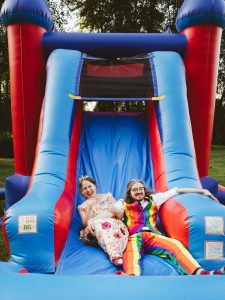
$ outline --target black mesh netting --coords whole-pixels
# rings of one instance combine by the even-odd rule
[[[80,80],[80,96],[83,98],[100,99],[112,99],[116,101],[116,99],[128,99],[130,100],[150,98],[153,96],[153,88],[151,66],[150,67],[149,57],[142,57],[124,58],[108,60],[104,59],[84,58],[84,60]]]

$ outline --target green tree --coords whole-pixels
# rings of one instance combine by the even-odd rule
[[[219,67],[218,82],[217,95],[217,99],[215,109],[214,123],[213,134],[213,144],[221,145],[225,145],[225,32],[223,32],[221,47],[221,51]]]
[[[80,23],[81,29],[98,32],[159,32],[160,30],[161,24],[164,18],[163,13],[159,8],[158,4],[159,0],[132,0],[128,1],[114,0],[98,0],[100,1],[92,0],[62,0],[62,2],[69,7],[72,11],[79,10],[80,16]]]
[[[4,26],[0,24],[0,81],[0,156],[12,156],[13,152],[12,149],[12,145],[11,130],[12,132],[11,123],[10,100],[9,91],[10,90],[9,83],[9,76],[8,53],[7,38],[6,29]]]
[[[163,10],[164,16],[163,27],[165,31],[168,28],[170,28],[173,33],[177,32],[176,27],[176,19],[179,11],[183,3],[183,0],[172,0],[162,1],[163,0],[159,1],[162,12]]]
[[[9,99],[9,72],[8,57],[7,36],[6,32],[6,28],[1,25],[0,26],[0,38],[1,42],[0,47],[0,71],[1,69],[0,76],[0,117],[1,121],[0,124],[0,131],[11,130],[11,122],[7,120],[8,115],[9,114],[5,112],[9,109],[8,101]]]
[[[64,31],[68,24],[73,13],[70,11],[67,5],[61,5],[63,4],[55,0],[46,0],[47,3],[52,13],[54,24],[55,29],[56,29],[59,31]]]

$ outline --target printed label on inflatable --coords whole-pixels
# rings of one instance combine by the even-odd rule
[[[224,233],[224,221],[223,217],[219,216],[205,216],[205,232],[206,234],[210,234],[223,235]]]
[[[219,241],[205,241],[205,259],[210,260],[223,260],[224,258],[223,254],[224,252],[224,243]]]
[[[33,233],[37,233],[37,215],[20,215],[18,218],[18,233],[20,234]]]

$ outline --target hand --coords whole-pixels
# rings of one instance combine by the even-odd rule
[[[91,233],[90,234],[94,236],[96,234],[94,233],[95,229],[94,227],[93,220],[91,219],[89,219],[88,223],[85,229],[85,233],[87,234]]]
[[[96,204],[97,200],[96,198],[91,198],[87,200],[87,204],[90,210],[91,209],[92,209],[95,204]]]
[[[211,197],[213,196],[211,192],[209,190],[205,189],[203,190],[204,194],[205,195]]]
[[[215,201],[219,203],[219,201],[209,190],[205,189],[202,191],[204,191],[204,195],[208,196],[209,197]]]

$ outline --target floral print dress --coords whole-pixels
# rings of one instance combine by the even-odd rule
[[[97,219],[93,219],[92,223],[94,228],[95,236],[100,246],[109,256],[110,260],[114,263],[115,258],[123,257],[123,254],[127,244],[128,238],[128,231],[126,226],[121,220],[113,218],[101,218]],[[91,213],[91,219],[104,212],[110,209],[114,203],[114,199],[110,193],[98,195],[98,201],[93,205]],[[87,211],[86,203],[85,202],[79,206],[77,210]]]

